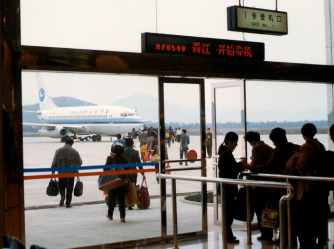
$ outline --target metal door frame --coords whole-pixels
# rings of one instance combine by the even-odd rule
[[[215,177],[218,177],[218,157],[217,159],[218,154],[217,131],[217,89],[220,89],[236,87],[240,88],[241,104],[241,122],[242,128],[245,134],[247,131],[247,113],[246,84],[246,80],[242,80],[226,81],[216,82],[211,84],[211,103],[212,125],[213,139],[214,151],[215,155],[213,158],[214,162],[213,163],[215,166],[214,170],[215,174]],[[213,189],[214,196],[216,196],[214,204],[214,213],[213,211],[214,219],[214,224],[218,224],[219,216],[218,209],[219,211],[218,202],[218,196],[216,192],[217,188]],[[246,158],[247,158],[247,142],[244,142],[243,151]]]
[[[164,83],[186,84],[190,84],[199,85],[200,111],[200,123],[201,145],[201,176],[206,176],[206,149],[205,145],[206,131],[205,108],[205,90],[204,79],[199,78],[169,77],[159,77],[158,80],[159,111],[159,129],[160,161],[160,173],[165,174],[165,130],[165,120],[164,89]],[[161,216],[161,237],[165,239],[168,235],[167,234],[167,209],[166,201],[167,197],[166,194],[166,180],[161,178],[160,185]],[[202,229],[201,233],[207,234],[208,230],[207,213],[207,184],[203,182],[201,187],[202,201]]]

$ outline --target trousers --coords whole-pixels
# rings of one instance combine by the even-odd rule
[[[70,205],[72,200],[72,196],[74,184],[74,178],[60,178],[59,181],[59,189],[61,197],[61,201],[63,204],[66,199],[66,205]]]

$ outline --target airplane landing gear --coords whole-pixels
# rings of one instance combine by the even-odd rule
[[[78,141],[85,142],[90,141],[97,142],[101,142],[102,140],[102,136],[100,135],[88,135],[84,136],[78,136],[76,137],[80,140]]]
[[[94,135],[91,137],[92,141],[96,142],[100,142],[102,139],[101,135]]]

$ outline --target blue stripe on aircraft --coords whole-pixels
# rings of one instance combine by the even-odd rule
[[[139,120],[127,119],[68,119],[64,118],[62,119],[59,118],[55,119],[44,119],[42,120],[51,124],[113,124],[111,123],[120,124],[129,124],[127,123],[135,124],[139,124],[143,123],[143,122]]]

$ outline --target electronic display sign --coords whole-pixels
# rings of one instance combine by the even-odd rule
[[[253,42],[233,40],[218,39],[198,37],[173,35],[154,33],[142,33],[142,53],[168,54],[173,55],[196,56],[219,58],[224,58],[247,59],[264,61],[264,43]]]
[[[288,19],[287,12],[285,12],[270,10],[254,8],[238,6],[232,6],[227,8],[227,12],[228,30],[255,33],[263,34],[280,35],[284,35],[288,34]]]

